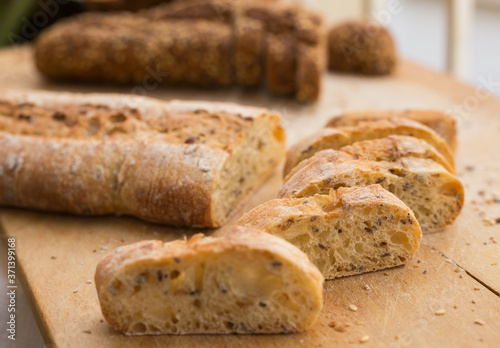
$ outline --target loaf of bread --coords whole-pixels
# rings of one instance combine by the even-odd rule
[[[3,91],[0,100],[0,204],[51,211],[90,215],[117,214],[133,215],[148,221],[181,226],[220,226],[249,193],[259,185],[276,167],[282,160],[285,146],[285,135],[280,116],[264,109],[245,107],[234,104],[187,101],[164,102],[144,97],[109,94],[91,94],[87,95],[63,93]]]
[[[456,136],[457,138],[456,122],[453,116],[438,110],[408,110],[378,111],[375,110],[367,111],[357,111],[344,113],[329,120],[326,127],[337,127],[354,126],[361,122],[368,121],[374,121],[384,119],[388,119],[396,117],[402,117],[419,122],[431,128],[447,142],[451,150],[455,152],[457,145]]]
[[[400,265],[411,259],[419,247],[421,240],[421,229],[411,210],[401,201],[378,185],[372,185],[367,187],[341,188],[326,195],[319,195],[303,198],[292,198],[276,199],[260,205],[240,218],[239,225],[260,229],[286,240],[300,248],[319,269],[327,279],[369,272]]]
[[[366,75],[384,75],[392,73],[395,68],[397,60],[396,51],[394,41],[390,33],[383,27],[373,20],[360,20],[343,23],[331,28],[328,34],[328,53],[329,69],[337,71],[355,73]]]
[[[318,270],[299,249],[282,239],[260,231],[236,226],[227,236],[220,238],[203,237],[199,234],[188,240],[165,243],[158,241],[145,241],[119,248],[102,260],[97,267],[95,278],[96,287],[103,315],[112,327],[128,335],[157,334],[222,334],[236,333],[240,334],[287,333],[305,330],[313,324],[321,311],[322,303],[323,277]]]
[[[325,69],[326,34],[321,17],[296,4],[279,1],[179,0],[134,14],[126,13],[100,14],[85,14],[61,21],[40,34],[35,47],[35,57],[37,68],[48,78],[102,82],[143,84],[153,77],[156,84],[183,84],[199,86],[228,86],[234,84],[246,86],[258,86],[264,81],[268,90],[275,94],[295,96],[300,101],[309,102],[318,99],[321,88],[321,78]]]
[[[114,11],[123,10],[132,11],[136,11],[156,5],[163,3],[173,1],[171,0],[85,0],[83,4],[87,10],[94,11]]]
[[[332,189],[337,189],[341,187],[366,186],[374,184],[378,184],[395,195],[409,206],[413,211],[424,232],[433,232],[441,230],[446,226],[452,223],[459,214],[463,205],[464,197],[464,191],[462,183],[441,165],[429,158],[422,158],[411,156],[404,156],[393,161],[361,159],[342,151],[324,150],[317,153],[312,157],[302,162],[294,169],[295,173],[284,184],[279,193],[279,198],[291,198],[306,197],[318,194],[327,194]]]
[[[369,121],[361,122],[355,126],[349,127],[325,128],[299,141],[288,150],[284,173],[285,176],[300,162],[312,156],[317,152],[326,149],[337,149],[354,143],[359,141],[382,138],[392,135],[403,135],[415,137],[424,140],[434,147],[443,157],[449,164],[451,168],[454,168],[454,159],[451,151],[446,142],[430,128],[418,122],[402,118],[392,118],[375,121]]]

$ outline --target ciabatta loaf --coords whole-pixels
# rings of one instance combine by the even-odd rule
[[[273,200],[258,206],[243,216],[238,223],[243,226],[261,229],[273,235],[283,238],[300,248],[319,269],[327,279],[378,270],[403,264],[415,254],[421,242],[421,230],[413,213],[403,202],[377,184],[366,187],[340,188],[336,191],[331,190],[329,195],[318,195],[302,198],[288,198]]]
[[[285,134],[281,124],[280,116],[264,109],[245,107],[234,104],[187,101],[162,102],[150,98],[112,94],[80,94],[37,92],[4,92],[0,98],[0,204],[44,210],[90,215],[117,214],[133,215],[149,221],[182,226],[220,226],[245,197],[268,176],[281,161],[284,153]]]
[[[358,111],[344,113],[329,120],[326,127],[337,127],[354,126],[365,121],[374,121],[382,119],[388,119],[396,117],[402,117],[419,122],[431,128],[447,142],[452,151],[456,151],[457,141],[456,139],[457,135],[456,122],[453,116],[438,110],[398,110],[378,111],[374,110]]]
[[[114,328],[128,335],[156,334],[219,334],[282,333],[303,331],[314,323],[322,307],[322,289],[323,277],[318,270],[299,249],[282,239],[260,231],[236,226],[226,237],[218,238],[195,236],[188,241],[177,241],[166,243],[159,241],[146,241],[119,248],[99,263],[96,270],[95,281],[103,315]]]
[[[375,161],[356,158],[345,152],[332,150],[324,150],[317,153],[312,157],[300,163],[295,170],[295,174],[289,178],[280,191],[279,198],[305,197],[320,194],[327,194],[332,188],[360,186],[379,184],[402,200],[412,209],[424,232],[432,232],[440,230],[453,222],[460,212],[464,201],[464,191],[462,183],[442,166],[431,159],[414,157],[403,157],[393,161]]]
[[[436,149],[423,140],[414,137],[406,136],[392,135],[385,138],[361,141],[355,143],[341,148],[339,151],[347,153],[355,159],[359,159],[377,161],[396,161],[401,158],[408,157],[425,158],[433,160],[447,169],[450,173],[454,174],[454,169]],[[298,171],[301,166],[296,166],[288,173],[284,180],[286,181]]]
[[[454,169],[454,159],[451,151],[446,142],[430,128],[418,122],[402,118],[383,119],[382,120],[361,122],[355,126],[349,127],[325,128],[299,141],[288,150],[284,173],[285,176],[300,162],[312,156],[317,152],[326,149],[332,149],[336,150],[359,141],[382,138],[392,135],[401,135],[412,136],[424,140],[434,147]]]

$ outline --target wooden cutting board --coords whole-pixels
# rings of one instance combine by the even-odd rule
[[[47,83],[38,75],[33,65],[31,47],[26,47],[0,51],[0,84],[2,88],[33,89],[80,92],[146,92],[149,96],[165,99],[175,98],[232,101],[271,108],[282,113],[291,143],[323,126],[328,118],[344,110],[367,109],[434,108],[453,112],[459,119],[459,148],[457,154],[457,171],[466,188],[466,203],[460,218],[444,232],[426,235],[416,258],[404,267],[325,282],[324,309],[317,323],[308,332],[291,335],[245,336],[125,337],[111,329],[103,319],[97,299],[93,278],[96,265],[103,256],[118,246],[146,239],[172,240],[193,234],[194,230],[172,228],[146,223],[133,218],[103,217],[90,218],[34,212],[29,210],[0,208],[0,224],[3,234],[16,237],[18,268],[38,322],[47,345],[62,347],[257,347],[325,347],[358,345],[363,336],[370,337],[364,345],[372,347],[445,347],[498,346],[500,339],[500,243],[500,225],[493,220],[500,217],[500,100],[485,92],[488,87],[472,88],[445,76],[403,61],[393,77],[371,78],[333,74],[326,75],[323,94],[319,102],[311,105],[301,105],[291,100],[273,98],[260,91],[256,92],[241,89],[209,90],[160,87],[150,90],[143,86],[120,87]],[[258,204],[275,197],[281,184],[280,167],[276,173],[266,181],[222,229],[204,232],[208,234],[222,234],[245,212]],[[349,304],[354,304],[359,310],[349,311]],[[445,310],[444,315],[436,315],[437,310]]]

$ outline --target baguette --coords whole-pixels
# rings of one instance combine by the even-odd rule
[[[145,220],[172,225],[216,227],[221,225],[246,196],[262,182],[283,159],[285,136],[280,116],[263,109],[244,107],[235,104],[186,101],[161,102],[150,98],[110,94],[80,94],[37,92],[3,92],[0,101],[0,204],[44,210],[88,215],[119,214],[133,215]]]
[[[322,306],[322,275],[300,250],[281,239],[260,231],[236,226],[226,237],[219,238],[203,237],[199,234],[188,240],[165,243],[158,241],[145,241],[119,248],[99,263],[96,270],[95,281],[103,315],[112,327],[127,335],[157,334],[214,334],[287,333],[305,330],[316,321]]]
[[[284,170],[285,177],[297,164],[313,155],[317,152],[326,149],[334,149],[336,150],[359,141],[382,138],[392,135],[401,135],[412,136],[424,140],[434,147],[453,168],[455,167],[453,155],[446,142],[430,128],[417,122],[402,118],[383,119],[382,120],[361,122],[355,126],[349,127],[325,128],[301,140],[291,147],[288,152]]]
[[[402,117],[419,122],[431,128],[447,142],[451,150],[455,152],[457,145],[457,135],[456,122],[453,116],[441,111],[435,110],[398,110],[396,111],[357,111],[344,113],[329,120],[326,127],[336,127],[355,126],[361,122],[368,121],[374,121],[384,119],[388,119],[396,117]]]
[[[35,55],[37,67],[46,76],[53,79],[66,79],[99,82],[149,84],[187,84],[201,86],[228,86],[233,84],[232,61],[227,59],[232,55],[232,31],[229,25],[213,21],[154,21],[128,13],[110,14],[102,14],[90,13],[61,21],[45,31],[36,42]]]
[[[395,195],[409,206],[413,211],[424,232],[433,232],[441,230],[446,226],[452,223],[459,214],[464,203],[464,191],[462,183],[442,166],[430,159],[414,157],[402,157],[393,162],[387,161],[373,161],[356,158],[346,152],[331,150],[324,150],[317,153],[312,157],[300,163],[295,170],[295,174],[285,182],[279,193],[279,198],[294,198],[311,196],[317,194],[327,194],[331,188],[336,189],[340,187],[366,186],[374,184],[378,184]]]
[[[412,212],[404,203],[378,185],[373,185],[366,187],[340,188],[336,191],[331,190],[329,195],[317,195],[305,198],[287,198],[270,201],[255,208],[240,219],[239,224],[246,227],[260,229],[289,241],[303,251],[322,273],[326,279],[353,275],[401,265],[410,259],[416,253],[421,241],[421,231],[419,225]]]
[[[369,160],[374,161],[386,161],[393,162],[405,157],[412,157],[430,159],[442,166],[452,174],[454,174],[454,169],[443,157],[436,149],[423,140],[408,136],[391,135],[385,138],[375,139],[362,141],[340,148],[340,151],[347,153],[355,159]],[[302,167],[298,165],[291,170],[286,176],[284,180],[285,182],[297,172]]]

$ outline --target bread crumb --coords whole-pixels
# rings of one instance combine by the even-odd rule
[[[356,312],[358,310],[357,306],[353,305],[355,304],[350,304],[349,307],[350,310],[354,312]]]
[[[479,287],[475,286],[474,289],[474,291],[478,291],[481,289]]]
[[[360,338],[360,343],[364,343],[368,341],[369,340],[369,336],[367,335],[365,335]]]
[[[454,305],[454,309],[457,309],[458,308],[457,305]]]
[[[363,290],[370,291],[371,290],[370,286],[367,284],[366,285],[365,284],[363,288],[365,289]]]
[[[481,325],[485,325],[485,321],[478,319],[477,318],[474,322],[475,324],[483,326]]]
[[[76,289],[72,291],[74,292],[72,293],[77,293],[78,291],[78,289]]]
[[[443,309],[440,309],[436,311],[435,314],[436,315],[443,315],[447,312]]]
[[[58,256],[53,256],[55,255],[51,256],[51,259],[56,259],[57,257]]]
[[[382,273],[385,275],[383,276],[389,276],[389,273],[387,272]]]
[[[90,280],[86,280],[86,284],[90,284],[93,282]]]
[[[454,272],[459,273],[460,271],[461,270],[457,267],[454,271]]]
[[[491,226],[495,225],[496,221],[491,218],[483,218],[483,221],[486,226]]]
[[[473,304],[477,303],[473,300],[471,300],[471,303]]]
[[[327,325],[332,328],[336,331],[339,332],[345,332],[345,327],[342,326],[337,324],[335,321],[332,321]]]
[[[91,330],[83,330],[82,333],[91,334]]]

